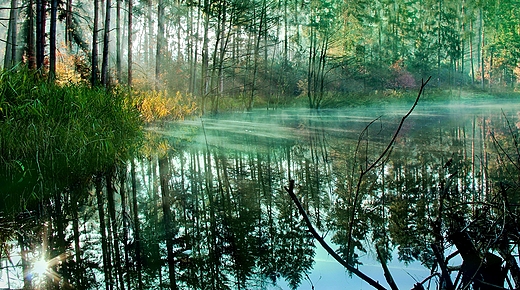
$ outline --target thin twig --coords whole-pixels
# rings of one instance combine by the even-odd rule
[[[381,153],[377,160],[364,170],[365,173],[368,172],[378,165],[378,164],[383,158],[390,150],[395,142],[396,139],[405,121],[410,115],[413,111],[417,105],[419,100],[426,85],[429,81],[431,79],[431,75],[425,82],[423,80],[419,91],[419,92],[412,106],[405,116],[403,116],[396,131],[395,132],[391,140],[388,144],[384,151]]]
[[[430,75],[426,81],[422,80],[421,86],[417,96],[412,106],[408,112],[402,118],[392,138],[387,146],[375,161],[371,165],[367,165],[366,169],[360,169],[360,173],[356,187],[356,191],[354,197],[352,208],[352,213],[350,218],[348,231],[349,231],[348,237],[347,246],[348,251],[350,251],[352,240],[354,222],[358,200],[361,189],[361,184],[364,176],[377,166],[390,152],[405,121],[411,114],[417,105],[420,98],[425,87],[432,77]],[[372,124],[373,122],[369,123]]]

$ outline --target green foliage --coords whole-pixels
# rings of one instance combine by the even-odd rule
[[[116,164],[127,160],[135,146],[141,130],[141,122],[137,111],[132,105],[127,91],[120,89],[109,90],[78,85],[59,86],[40,80],[37,73],[5,71],[0,74],[0,156],[1,164],[0,177],[1,191],[6,198],[6,210],[15,212],[21,210],[25,210],[29,203],[59,190],[79,184],[86,184],[94,173],[104,172]]]

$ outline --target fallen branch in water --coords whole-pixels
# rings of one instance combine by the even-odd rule
[[[398,135],[402,128],[405,121],[411,114],[417,105],[425,87],[432,77],[430,76],[426,81],[422,80],[421,86],[417,96],[412,106],[406,114],[402,118],[392,138],[383,151],[375,161],[371,165],[367,164],[366,169],[360,168],[360,174],[357,183],[354,196],[352,208],[353,208],[351,218],[350,218],[348,231],[349,231],[347,246],[347,250],[351,249],[353,230],[355,217],[357,210],[357,206],[359,197],[361,190],[361,184],[364,177],[368,173],[375,168],[389,155]],[[359,147],[359,143],[358,142],[358,148],[356,148],[356,155]],[[354,172],[352,172],[352,176],[354,176]]]
[[[381,250],[379,247],[376,247],[376,249],[377,255],[381,263],[384,273],[385,278],[387,282],[390,286],[392,290],[398,290],[398,288],[392,276],[384,259],[382,255]]]
[[[330,247],[324,239],[324,238],[319,235],[311,222],[305,210],[296,196],[294,192],[294,180],[290,180],[289,187],[285,187],[285,189],[297,207],[307,226],[309,231],[325,250],[338,262],[351,272],[375,288],[381,290],[386,290],[386,288],[350,264],[349,261],[346,261]],[[347,249],[350,249],[354,218],[356,213],[357,200],[360,193],[361,181],[366,174],[377,166],[390,152],[405,121],[410,115],[415,108],[419,100],[426,85],[431,78],[431,76],[425,81],[423,80],[419,91],[414,103],[408,112],[402,118],[392,138],[378,158],[371,165],[367,164],[365,169],[361,168],[361,172],[356,189],[352,214],[349,227],[349,234],[347,246]],[[397,290],[398,288],[390,274],[390,273],[383,261],[381,261],[385,272],[385,276],[392,290]]]
[[[441,277],[445,283],[445,287],[447,290],[451,290],[455,289],[455,288],[451,279],[449,270],[445,262],[444,257],[440,250],[436,244],[432,244],[431,246],[434,254],[436,258],[438,264],[441,270]]]
[[[337,254],[325,241],[317,232],[311,222],[308,216],[303,207],[296,196],[294,192],[294,180],[290,180],[289,187],[285,187],[285,189],[297,207],[307,226],[312,235],[331,256],[348,270],[375,288],[381,290],[385,290],[387,289],[373,279],[366,275],[356,268],[350,265]]]

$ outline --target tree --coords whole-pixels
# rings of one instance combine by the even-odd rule
[[[99,0],[94,0],[94,20],[92,34],[92,48],[91,67],[92,65],[91,72],[91,85],[93,86],[97,86],[98,82],[98,33],[99,11]]]
[[[54,81],[56,77],[56,41],[57,43],[56,36],[57,16],[58,4],[58,0],[51,0],[50,19],[50,30],[49,34],[50,36],[49,59],[49,80]]]
[[[319,109],[325,93],[326,71],[326,67],[329,48],[336,32],[338,28],[338,24],[334,16],[340,11],[340,4],[333,1],[311,1],[308,27],[309,35],[309,49],[307,79],[307,95],[309,102],[309,107]]]
[[[109,63],[109,51],[110,33],[111,11],[111,0],[105,0],[106,2],[105,21],[104,25],[103,48],[102,60],[101,81],[102,85],[107,86],[109,81],[108,69]],[[119,50],[119,47],[115,48]]]
[[[165,59],[166,46],[165,33],[165,0],[158,0],[157,13],[157,24],[158,22],[157,35],[156,57],[155,70],[155,82],[154,80],[156,90],[160,88],[160,83],[159,83],[162,78],[163,68],[163,62]]]
[[[35,40],[35,36],[34,32],[35,28],[34,4],[34,0],[30,0],[27,9],[27,18],[25,26],[26,34],[26,42],[25,53],[27,60],[27,64],[28,68],[32,70],[36,68],[36,63]]]
[[[511,85],[515,83],[516,77],[513,71],[518,65],[518,60],[520,56],[520,32],[518,29],[518,23],[520,19],[518,15],[519,8],[514,1],[488,1],[484,8],[486,23],[488,23],[489,37],[486,46],[488,53],[488,58],[485,62],[489,67],[488,71],[489,85],[494,84]]]
[[[69,49],[73,48],[72,47],[73,35],[74,34],[73,29],[73,23],[72,25],[73,19],[72,11],[73,7],[72,3],[73,4],[72,0],[66,0],[65,15],[65,41]]]
[[[45,38],[46,16],[46,12],[47,0],[36,0],[35,5],[36,3],[36,68],[40,70],[43,69],[44,64],[45,52]]]
[[[133,65],[133,48],[132,50],[133,42],[133,0],[128,0],[128,44],[127,48],[128,54],[128,84],[131,88],[132,85],[133,77],[133,71],[132,73]]]
[[[116,78],[119,83],[121,83],[122,65],[122,61],[121,52],[122,48],[121,41],[121,1],[123,0],[116,0]],[[129,55],[131,54],[131,50],[129,50]]]
[[[17,0],[11,0],[11,4],[9,16],[9,23],[8,27],[5,53],[4,62],[4,68],[7,69],[11,68],[17,61],[17,24],[18,14],[17,12],[19,8],[17,4]]]
[[[264,36],[267,29],[267,0],[262,0],[259,9],[260,10],[258,13],[256,7],[253,8],[253,17],[252,17],[254,33],[253,44],[253,55],[252,74],[251,87],[248,105],[246,106],[249,111],[253,108],[255,94],[256,94],[258,78],[258,74],[260,63],[260,46],[263,35]]]

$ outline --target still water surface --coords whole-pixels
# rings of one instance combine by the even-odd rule
[[[431,225],[435,218],[441,188],[448,184],[459,194],[455,199],[462,204],[485,200],[492,190],[497,177],[489,170],[497,167],[501,147],[505,150],[518,129],[520,101],[461,101],[448,104],[420,104],[406,121],[389,155],[369,173],[359,174],[377,159],[393,136],[401,119],[410,108],[404,105],[380,106],[314,111],[304,109],[262,110],[246,113],[237,113],[188,120],[152,130],[167,140],[170,150],[167,159],[168,184],[173,196],[172,206],[179,249],[186,250],[187,255],[180,257],[178,272],[180,285],[205,289],[227,287],[238,289],[268,288],[273,289],[369,289],[369,285],[348,273],[315,242],[284,188],[292,178],[296,181],[295,191],[317,229],[343,258],[348,258],[363,272],[387,287],[380,264],[376,258],[376,246],[380,248],[399,287],[409,289],[429,275],[434,259],[429,245],[436,239]],[[152,204],[142,217],[144,221],[157,220],[158,185],[156,181],[162,174],[154,161],[140,163],[141,196]],[[158,227],[151,222],[143,222],[145,239],[153,239]],[[437,286],[434,278],[427,286],[434,290]]]
[[[380,158],[409,107],[405,105],[375,106],[314,111],[305,109],[260,110],[192,119],[149,128],[143,150],[120,173],[121,183],[113,183],[121,198],[113,212],[122,212],[121,216],[110,219],[122,223],[124,243],[114,236],[110,244],[125,249],[125,275],[118,271],[120,283],[127,277],[129,288],[138,287],[134,277],[140,277],[144,289],[168,289],[175,284],[181,289],[372,289],[367,283],[348,272],[316,242],[286,190],[290,180],[295,182],[294,191],[316,230],[343,259],[388,289],[378,257],[378,251],[400,289],[411,289],[416,282],[423,282],[425,289],[439,289],[440,275],[429,276],[431,272],[438,273],[432,245],[439,247],[446,257],[456,250],[449,233],[466,233],[471,244],[483,254],[505,250],[509,255],[518,253],[520,187],[520,101],[496,100],[464,100],[441,104],[421,102],[403,125],[388,154]],[[101,193],[106,191],[100,180],[86,195],[73,218],[78,233],[68,231],[66,239],[78,245],[80,258],[70,256],[60,271],[75,283],[93,289],[104,289],[111,280],[103,268],[101,226],[95,206]],[[0,288],[23,288],[24,274],[21,255],[13,250],[9,259],[4,259],[0,268]],[[456,254],[448,263],[459,266],[462,259]],[[123,203],[123,189],[132,193],[130,200]],[[27,258],[36,259],[40,255],[36,252]],[[455,282],[457,271],[451,273]],[[64,198],[77,194],[65,193]],[[11,249],[18,248],[14,240]]]

